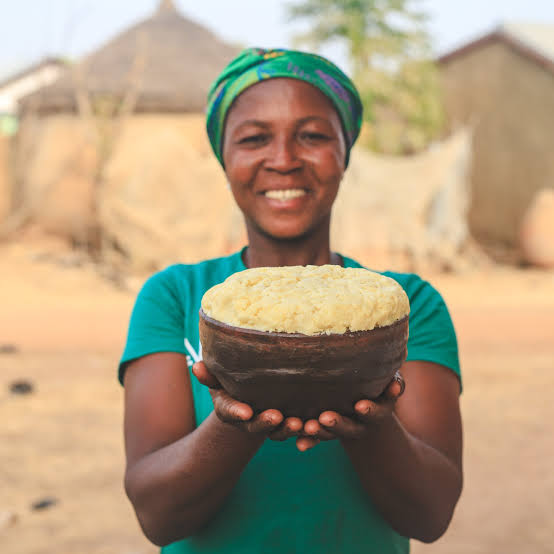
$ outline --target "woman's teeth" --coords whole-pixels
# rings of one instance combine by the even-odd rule
[[[275,199],[282,200],[290,199],[302,196],[306,194],[306,191],[303,189],[288,189],[284,190],[270,190],[265,192],[265,196],[269,198]]]

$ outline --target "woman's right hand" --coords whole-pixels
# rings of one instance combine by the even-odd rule
[[[283,441],[291,437],[298,436],[303,429],[303,423],[301,419],[296,417],[285,418],[279,410],[269,409],[255,415],[251,406],[235,399],[225,392],[218,381],[208,370],[204,362],[196,362],[191,369],[198,381],[210,389],[215,412],[219,419],[225,423],[230,424],[246,432],[266,436],[272,440]]]

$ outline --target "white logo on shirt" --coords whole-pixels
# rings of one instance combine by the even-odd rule
[[[202,361],[202,346],[200,342],[199,344],[198,351],[195,350],[187,338],[184,338],[184,346],[188,353],[186,357],[187,363],[190,367],[194,363]]]

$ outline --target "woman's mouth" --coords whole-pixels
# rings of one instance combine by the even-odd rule
[[[300,197],[306,195],[307,191],[304,189],[285,189],[283,190],[269,190],[264,192],[264,195],[268,198],[278,200],[288,200]]]

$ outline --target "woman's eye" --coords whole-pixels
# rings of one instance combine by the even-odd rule
[[[326,141],[330,140],[330,137],[322,133],[312,132],[306,132],[302,134],[302,138],[306,140],[314,142],[315,141],[319,142]]]
[[[250,145],[258,145],[262,144],[266,142],[268,138],[268,136],[263,134],[259,134],[255,135],[252,135],[241,138],[238,142],[239,144]]]

